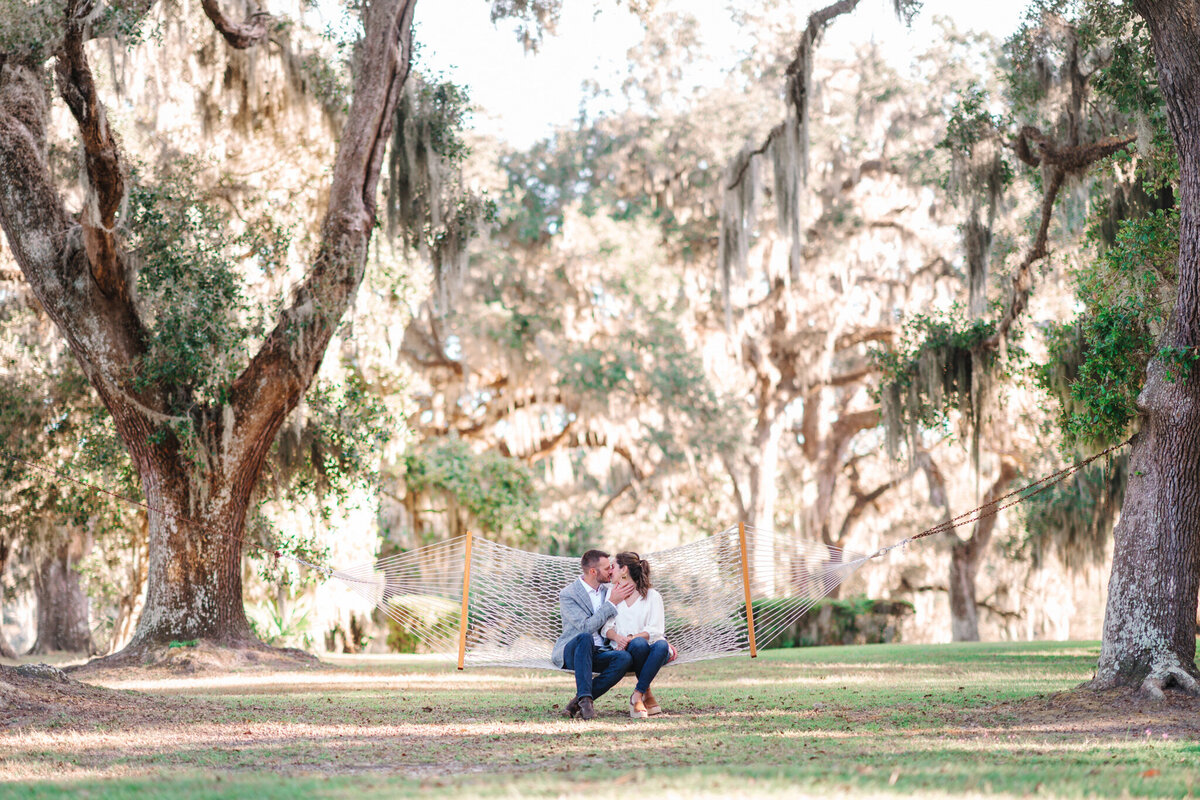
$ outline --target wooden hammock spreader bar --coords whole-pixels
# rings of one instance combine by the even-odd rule
[[[757,654],[751,593],[745,526],[743,521],[738,524],[742,574],[748,631],[748,641],[751,658],[755,658]]]
[[[467,632],[469,623],[469,603],[470,573],[473,535],[468,533],[465,540],[464,563],[462,597],[457,669],[463,670],[465,661]]]

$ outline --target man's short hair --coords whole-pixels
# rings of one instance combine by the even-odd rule
[[[581,570],[585,573],[590,569],[596,566],[600,559],[605,558],[609,558],[609,554],[600,550],[593,549],[588,551],[582,556],[581,563]]]

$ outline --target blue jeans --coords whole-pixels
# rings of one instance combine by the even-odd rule
[[[639,637],[630,641],[627,647],[627,652],[633,657],[632,666],[637,675],[636,691],[645,694],[649,689],[652,681],[669,658],[669,649],[668,642],[663,638],[651,644],[643,638]]]
[[[591,633],[581,633],[568,642],[564,650],[564,667],[575,672],[577,697],[587,697],[598,698],[618,683],[630,668],[633,660],[631,654],[626,651],[608,650],[595,647]],[[600,673],[593,678],[593,671]]]

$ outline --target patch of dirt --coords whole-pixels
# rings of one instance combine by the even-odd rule
[[[1052,733],[1104,735],[1195,736],[1200,733],[1200,697],[1167,688],[1163,700],[1155,700],[1134,689],[1117,689],[1101,691],[1078,689],[998,704],[984,709],[974,709],[965,713],[967,723],[985,727],[1001,727],[1011,730],[1026,730]]]
[[[91,723],[133,712],[149,710],[157,701],[142,695],[92,686],[73,679],[58,668],[44,664],[30,664],[16,667],[0,666],[0,725],[12,727],[55,719],[66,720],[86,720]]]
[[[108,657],[93,660],[67,670],[71,675],[88,679],[117,680],[135,677],[140,674],[159,676],[166,674],[184,676],[217,673],[321,669],[326,668],[315,656],[295,648],[276,648],[257,642],[229,643],[202,639],[176,646],[157,646],[123,651]]]

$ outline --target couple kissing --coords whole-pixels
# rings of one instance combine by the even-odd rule
[[[663,713],[649,686],[662,666],[675,656],[665,637],[665,615],[661,595],[650,585],[650,565],[633,552],[621,552],[613,559],[600,550],[590,550],[581,558],[581,576],[559,592],[563,632],[553,648],[552,659],[555,666],[575,672],[576,693],[565,709],[568,716],[589,720],[595,717],[594,701],[614,686],[631,670],[637,675],[637,684],[628,702],[631,718],[644,718]]]

